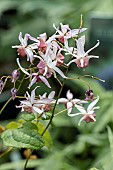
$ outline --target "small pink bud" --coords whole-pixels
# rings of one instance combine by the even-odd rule
[[[94,98],[93,90],[90,90],[90,89],[86,91],[85,96],[86,96],[85,100],[87,101],[91,100],[92,102]]]
[[[12,99],[14,100],[16,98],[17,90],[16,88],[12,88],[11,91]]]
[[[2,80],[0,80],[0,93],[3,89],[4,84]]]
[[[16,82],[16,81],[19,77],[20,76],[20,72],[19,71],[15,69],[12,73],[12,82]]]

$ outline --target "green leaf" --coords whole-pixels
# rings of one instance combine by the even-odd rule
[[[16,129],[21,125],[19,123],[12,121],[13,122],[8,123],[6,127],[8,129]]]
[[[4,143],[6,146],[10,146],[18,148],[23,148],[38,149],[42,148],[44,146],[44,142],[42,137],[41,136],[38,132],[38,129],[36,125],[30,122],[25,122],[23,125],[23,127],[16,129],[12,129],[6,130],[6,131],[2,133],[1,138],[2,138]]]
[[[35,115],[33,114],[22,114],[21,117],[23,119],[26,121],[31,121],[35,119]]]
[[[46,146],[50,149],[52,146],[53,145],[52,140],[50,134],[48,130],[47,129],[43,136],[43,138],[45,145]],[[37,127],[38,127],[38,131],[40,135],[42,134],[45,128],[40,122],[38,122]]]
[[[100,169],[94,168],[89,169],[92,170],[98,170]]]

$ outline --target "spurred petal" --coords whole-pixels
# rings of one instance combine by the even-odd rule
[[[20,65],[19,58],[17,58],[17,63],[22,72],[29,76],[31,75]]]
[[[90,103],[90,104],[87,109],[87,112],[91,111],[98,101],[99,100],[99,96],[98,95],[97,99]]]
[[[39,76],[39,78],[43,81],[41,82],[45,82],[43,83],[50,88],[51,88],[51,87],[47,79],[43,76]]]
[[[99,46],[100,43],[98,39],[97,41],[98,41],[96,45],[87,51],[85,54],[87,54],[95,48]]]
[[[79,105],[75,104],[75,106],[82,114],[86,114],[86,112],[85,108]]]
[[[58,67],[54,67],[53,69],[58,73],[62,76],[60,77],[67,78],[64,74]]]
[[[79,127],[81,123],[84,119],[85,121],[85,119],[87,115],[84,115],[79,121],[78,125]]]
[[[75,116],[83,114],[81,113],[80,111],[79,113],[69,114],[68,115],[68,116],[72,117]]]
[[[31,88],[32,85],[36,83],[37,79],[36,75],[31,81],[28,87],[29,88]]]

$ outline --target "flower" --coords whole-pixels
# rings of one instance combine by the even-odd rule
[[[69,89],[66,94],[66,97],[68,98],[60,98],[58,99],[58,103],[64,103],[67,109],[68,113],[69,116],[72,111],[72,108],[76,105],[74,104],[79,105],[85,103],[87,103],[87,101],[82,100],[78,99],[74,98],[76,99],[73,99],[73,95],[70,91]]]
[[[20,56],[25,57],[27,54],[27,61],[30,61],[32,64],[34,57],[34,55],[32,50],[35,49],[37,49],[38,48],[39,40],[33,37],[29,34],[25,34],[24,38],[22,38],[22,34],[20,31],[19,38],[21,44],[19,45],[12,46],[12,48],[18,48],[18,50],[17,51]],[[36,43],[29,45],[28,46],[28,41],[29,39],[36,42]]]
[[[16,68],[12,73],[12,82],[14,82],[14,84],[19,77],[20,75],[20,73]]]
[[[49,83],[45,77],[41,75],[40,75],[37,73],[33,73],[29,74],[25,69],[26,68],[24,68],[20,65],[19,58],[17,58],[17,63],[19,67],[24,74],[29,75],[27,76],[31,78],[31,81],[28,87],[28,88],[32,88],[30,87],[37,82],[41,81],[47,86],[50,88],[51,88],[51,87]],[[32,79],[32,77],[33,77],[33,78]]]
[[[76,63],[78,68],[83,68],[87,67],[89,63],[89,59],[92,58],[99,58],[99,56],[89,55],[87,54],[95,48],[98,47],[100,43],[99,44],[99,39],[97,43],[97,44],[86,52],[84,50],[85,40],[85,36],[81,36],[77,41],[76,39],[77,50],[77,54],[76,55],[74,54],[75,55],[71,54],[75,57],[77,58],[75,59],[74,59],[67,64],[68,65],[69,65],[74,62]]]
[[[14,100],[16,98],[17,90],[16,88],[12,88],[11,91],[12,99]]]
[[[94,107],[98,101],[99,100],[99,96],[98,95],[97,99],[90,103],[88,107],[87,108],[86,110],[83,106],[77,105],[75,103],[75,107],[80,111],[79,113],[69,114],[68,115],[72,117],[74,116],[81,115],[82,115],[82,117],[79,121],[78,125],[80,126],[81,123],[84,119],[87,123],[91,122],[95,122],[96,121],[95,116],[96,118],[96,115],[94,111],[95,109],[99,109],[99,106],[95,107]]]
[[[40,59],[40,61],[37,66],[39,70],[39,73],[42,74],[42,75],[48,77],[46,78],[50,78],[52,75],[53,74],[56,79],[56,71],[59,75],[60,74],[61,77],[66,78],[67,78],[64,74],[57,66],[57,61],[55,60],[56,61],[52,61],[52,59],[47,55],[46,54],[43,60],[40,56],[35,56],[35,57]]]
[[[40,118],[40,115],[45,118],[46,118],[46,115],[43,113],[48,111],[51,110],[51,106],[53,102],[54,104],[55,100],[54,98],[53,100],[55,93],[53,90],[48,96],[49,97],[46,97],[46,93],[44,93],[41,97],[39,94],[39,98],[36,98],[35,95],[35,91],[37,87],[33,90],[32,89],[31,95],[31,97],[27,91],[26,93],[26,97],[25,95],[26,100],[24,100],[20,101],[20,106],[17,106],[17,108],[22,108],[22,111],[25,111],[29,113],[34,113],[37,120],[37,114],[38,112]]]
[[[4,86],[4,82],[0,79],[0,95],[2,91]]]
[[[69,25],[63,25],[61,22],[60,25],[60,30],[58,27],[57,29],[54,23],[53,26],[55,29],[57,34],[58,32],[58,35],[56,35],[56,39],[57,37],[58,39],[61,43],[64,43],[66,38],[67,39],[68,39],[73,37],[82,32],[86,30],[86,28],[78,29],[72,29],[72,31],[69,27]]]
[[[86,90],[85,96],[86,96],[85,100],[88,101],[89,100],[93,101],[94,99],[94,97],[93,90],[87,89],[89,90]]]

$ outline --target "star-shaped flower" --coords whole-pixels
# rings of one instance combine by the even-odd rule
[[[69,89],[66,94],[66,97],[68,98],[60,98],[58,99],[58,103],[62,103],[65,104],[66,107],[68,112],[68,114],[69,116],[72,111],[72,108],[76,105],[81,105],[79,104],[87,103],[87,101],[82,100],[78,99],[74,98],[76,99],[73,99],[73,95],[70,91]]]
[[[96,118],[96,115],[94,111],[95,109],[99,109],[99,106],[94,107],[97,103],[99,99],[99,95],[97,98],[97,99],[90,103],[88,107],[87,108],[86,110],[83,106],[77,105],[75,103],[75,107],[80,111],[77,113],[71,114],[67,114],[72,117],[74,116],[81,115],[82,115],[82,117],[79,121],[78,125],[80,126],[81,123],[84,119],[87,123],[90,122],[95,122],[96,121],[95,116]]]
[[[90,51],[91,51],[95,48],[99,46],[99,44],[100,44],[98,40],[97,44],[86,52],[84,50],[85,40],[85,36],[81,36],[78,40],[76,40],[77,49],[77,53],[73,55],[73,54],[71,55],[77,59],[74,59],[67,64],[68,65],[69,65],[74,62],[76,63],[78,68],[83,68],[87,67],[89,63],[89,59],[92,58],[99,58],[99,56],[92,55],[88,55]]]
[[[34,59],[33,49],[37,49],[38,48],[39,40],[33,37],[29,34],[26,33],[24,37],[25,38],[22,38],[22,34],[20,31],[19,37],[20,45],[16,45],[11,47],[13,48],[17,48],[17,51],[18,53],[21,57],[25,57],[27,54],[27,61],[30,61],[32,63]],[[36,42],[36,43],[28,45],[28,40],[31,40]]]

